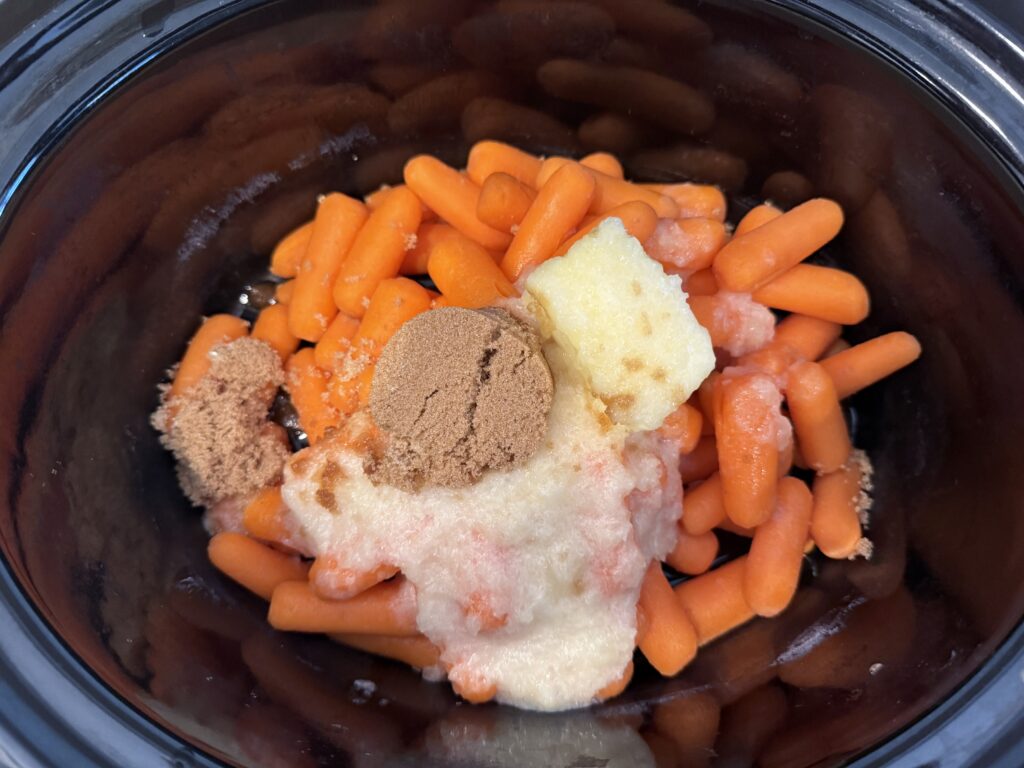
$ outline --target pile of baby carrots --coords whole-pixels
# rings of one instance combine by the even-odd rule
[[[171,388],[173,398],[204,375],[213,346],[249,333],[273,346],[285,364],[287,389],[310,444],[347,427],[349,416],[366,405],[375,362],[390,337],[411,317],[440,305],[479,308],[518,294],[517,284],[538,264],[562,253],[604,219],[616,216],[639,242],[648,243],[660,225],[675,224],[672,248],[647,248],[668,270],[682,276],[692,309],[718,349],[720,365],[690,401],[680,406],[659,429],[663,437],[678,442],[685,499],[677,544],[665,562],[688,579],[672,588],[659,562],[652,562],[642,584],[638,608],[638,648],[660,673],[673,676],[693,658],[699,647],[757,615],[774,616],[786,607],[796,590],[804,554],[814,546],[830,557],[847,558],[864,550],[860,516],[865,463],[852,449],[840,401],[917,359],[921,348],[911,335],[897,331],[852,347],[840,339],[842,328],[868,316],[868,293],[857,277],[839,269],[802,263],[839,233],[844,217],[835,202],[816,198],[785,212],[767,203],[751,209],[729,233],[724,195],[716,187],[689,183],[642,184],[625,181],[622,166],[613,156],[599,152],[580,159],[535,157],[503,143],[483,140],[472,147],[465,171],[451,168],[432,156],[414,156],[405,166],[404,183],[379,190],[361,201],[337,192],[321,197],[314,219],[283,237],[271,256],[271,271],[281,279],[273,303],[261,311],[250,332],[239,318],[210,316],[192,339]],[[353,574],[333,557],[307,562],[303,542],[277,488],[267,488],[247,503],[240,532],[218,533],[208,549],[214,566],[270,603],[269,622],[279,630],[327,633],[338,641],[422,668],[439,663],[439,650],[416,630],[415,590],[393,568]],[[737,294],[785,315],[768,345],[735,359],[723,351],[743,318],[729,317]],[[751,538],[749,553],[711,571],[719,546],[717,530]],[[452,681],[458,693],[470,701],[485,701],[495,694],[488,686]],[[633,665],[600,696],[613,696],[628,684]],[[793,465],[815,473],[811,486],[789,473]],[[428,275],[437,292],[420,284]]]

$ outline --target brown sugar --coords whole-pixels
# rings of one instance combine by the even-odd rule
[[[367,469],[375,480],[412,491],[425,484],[458,487],[473,483],[486,471],[520,465],[533,455],[544,440],[553,394],[553,381],[536,334],[526,325],[500,309],[471,310],[458,308],[441,308],[424,313],[407,322],[385,347],[375,369],[370,398],[371,415],[388,437],[384,451]]]
[[[284,375],[277,353],[265,342],[250,338],[242,338],[216,347],[210,352],[211,364],[208,373],[190,389],[161,403],[151,419],[153,426],[161,432],[161,442],[176,458],[179,483],[190,500],[197,506],[209,506],[223,499],[242,496],[279,481],[284,463],[290,452],[282,428],[268,421],[268,410]]]

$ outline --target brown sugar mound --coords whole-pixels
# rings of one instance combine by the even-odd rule
[[[377,364],[371,386],[370,407],[373,418],[389,439],[382,455],[366,468],[374,480],[413,491],[425,484],[458,487],[474,483],[485,471],[519,465],[531,457],[543,442],[553,395],[553,381],[536,334],[525,324],[499,309],[472,310],[457,308],[441,308],[423,313],[405,323],[386,345]]]
[[[242,338],[213,348],[210,353],[211,365],[204,377],[187,391],[163,402],[151,418],[152,425],[161,432],[161,443],[175,455],[179,483],[186,494],[196,506],[210,506],[226,498],[243,496],[280,481],[284,463],[290,453],[283,430],[267,420],[268,409],[285,376],[277,353],[265,342],[250,338]]]

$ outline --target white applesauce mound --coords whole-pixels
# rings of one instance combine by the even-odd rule
[[[635,425],[638,413],[671,412],[692,393],[711,369],[714,361],[707,333],[693,320],[696,337],[678,335],[691,318],[678,280],[639,262],[650,261],[620,226],[616,232],[603,225],[570,250],[558,271],[559,282],[571,287],[571,269],[589,270],[587,242],[595,236],[604,248],[627,248],[610,280],[635,279],[648,303],[645,311],[662,320],[632,348],[629,337],[607,323],[622,315],[601,310],[601,288],[591,276],[577,283],[586,289],[593,323],[577,316],[564,339],[552,332],[558,313],[547,312],[541,328],[549,340],[542,346],[555,384],[544,443],[523,465],[486,472],[475,484],[463,487],[427,485],[413,492],[373,482],[364,469],[366,457],[337,437],[295,454],[286,467],[282,494],[316,555],[330,553],[356,571],[371,571],[384,564],[397,568],[416,589],[418,629],[441,649],[441,664],[453,683],[497,687],[496,700],[523,708],[550,711],[587,706],[604,687],[620,679],[632,658],[636,640],[636,606],[645,569],[652,559],[663,559],[675,544],[682,506],[677,444]],[[615,378],[606,371],[596,376],[581,363],[581,349],[592,357],[653,358],[666,402],[650,403],[633,376],[621,377],[632,391],[614,392]],[[558,307],[558,287],[552,281],[544,291],[544,308]],[[498,628],[481,626],[480,609],[499,620]],[[674,362],[665,350],[698,350],[697,360],[678,352]],[[562,346],[570,336],[587,342],[573,350]],[[618,302],[614,290],[606,290],[607,301]],[[616,420],[615,403],[627,417]],[[601,383],[600,397],[594,393],[595,378]],[[630,272],[631,259],[641,266]]]

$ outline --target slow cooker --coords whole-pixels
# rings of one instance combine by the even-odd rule
[[[517,765],[1014,766],[1024,765],[1024,485],[1019,446],[1024,429],[1024,127],[1024,52],[1012,27],[975,5],[917,0],[756,0],[692,2],[681,16],[658,0],[526,3],[546,6],[529,29],[502,20],[502,4],[459,0],[353,2],[233,0],[123,0],[0,5],[0,372],[0,763],[13,766]],[[439,98],[410,126],[391,125],[375,105],[346,109],[317,98],[323,87],[342,82],[364,85],[384,103],[410,85],[459,68],[486,72],[504,98],[528,108],[523,119],[486,124],[487,134],[543,154],[614,150],[638,176],[718,183],[738,212],[764,197],[800,196],[792,175],[843,204],[848,222],[832,257],[858,272],[875,304],[865,335],[904,327],[922,339],[921,362],[853,403],[858,441],[876,460],[875,556],[868,562],[809,562],[799,597],[777,622],[754,621],[709,648],[680,677],[665,681],[641,669],[624,695],[586,711],[539,715],[496,706],[470,707],[407,669],[315,639],[274,633],[262,623],[263,607],[208,566],[200,517],[185,501],[147,420],[160,382],[202,312],[242,311],[275,239],[310,215],[316,194],[330,188],[361,194],[398,179],[405,158],[427,150],[459,165],[474,135]],[[595,107],[546,95],[533,78],[537,65],[556,57],[589,57],[666,74],[711,94],[718,116],[710,131],[690,136],[649,114],[632,134],[593,130]],[[857,631],[866,675],[831,687],[802,687],[777,678],[777,667],[828,634]],[[706,741],[684,754],[644,737],[652,703],[682,697],[716,700],[721,718]]]

